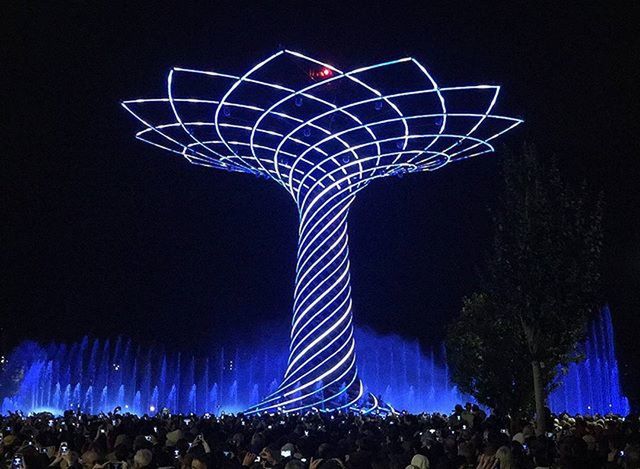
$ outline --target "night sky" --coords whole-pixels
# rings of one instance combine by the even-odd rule
[[[224,338],[258,337],[269,332],[267,321],[286,328],[292,300],[297,222],[294,206],[286,192],[273,183],[247,176],[204,169],[133,139],[139,124],[119,106],[122,99],[163,95],[167,71],[174,65],[240,74],[281,47],[302,51],[346,69],[410,55],[424,63],[441,85],[502,84],[498,111],[527,121],[501,141],[515,150],[525,141],[535,143],[542,155],[557,155],[565,178],[577,183],[585,179],[594,192],[603,190],[606,198],[605,297],[611,306],[628,393],[638,386],[640,317],[640,132],[631,111],[638,111],[639,8],[637,2],[472,2],[297,2],[161,2],[73,1],[67,2],[23,2],[12,11],[10,28],[3,28],[2,44],[10,55],[3,68],[2,115],[2,278],[0,290],[4,347],[8,348],[24,338],[73,341],[85,334],[107,337],[123,333],[143,343],[161,340],[171,346],[202,352]],[[490,244],[489,207],[495,206],[499,185],[499,152],[427,174],[377,181],[359,195],[350,217],[353,298],[356,323],[418,339],[427,347],[441,341],[447,322],[459,312],[462,297],[477,288],[477,275]]]

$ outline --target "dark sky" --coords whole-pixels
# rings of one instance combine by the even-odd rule
[[[246,176],[206,170],[137,142],[132,136],[139,126],[118,104],[122,99],[162,94],[169,67],[178,66],[241,73],[282,46],[311,54],[346,69],[410,54],[425,63],[441,85],[496,83],[503,85],[499,111],[526,119],[526,123],[502,141],[515,149],[525,140],[535,143],[543,154],[557,154],[564,176],[576,182],[586,179],[594,191],[606,191],[606,231],[605,294],[612,307],[621,355],[627,370],[640,366],[636,343],[640,328],[640,158],[637,121],[631,116],[638,108],[639,9],[636,2],[426,2],[297,2],[164,2],[72,1],[68,2],[21,2],[1,40],[9,55],[2,74],[9,79],[2,92],[2,312],[7,346],[23,338],[74,340],[85,333],[109,337],[123,331],[141,341],[161,338],[176,346],[203,349],[220,338],[258,332],[266,316],[288,324],[296,242],[296,214],[287,194],[274,184]],[[436,173],[375,182],[355,201],[350,224],[356,322],[421,340],[426,346],[441,340],[445,325],[459,310],[462,296],[473,292],[489,239],[488,208],[496,203],[499,154],[452,165]]]

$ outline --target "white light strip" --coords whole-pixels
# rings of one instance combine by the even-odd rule
[[[262,411],[277,408],[291,403],[300,401],[317,393],[342,380],[355,366],[355,357],[354,348],[355,342],[351,339],[351,347],[349,351],[341,360],[341,361],[329,370],[321,374],[318,379],[306,383],[302,386],[285,394],[289,395],[294,394],[299,391],[321,381],[332,373],[337,370],[351,357],[351,362],[343,373],[327,384],[307,394],[286,400],[269,406],[263,407],[260,404],[260,411]],[[309,405],[305,405],[303,408],[314,406],[315,403]],[[354,372],[354,382],[357,376]],[[283,395],[283,399],[287,397]]]
[[[349,318],[349,320],[341,330],[328,343],[308,357],[294,369],[290,372],[288,376],[283,378],[281,389],[283,389],[292,385],[298,380],[300,376],[304,376],[309,373],[323,366],[333,358],[344,346],[350,340],[353,335],[353,327],[352,318]],[[337,341],[342,341],[342,344],[333,352],[327,356],[323,357],[321,361],[305,374],[301,375],[299,373],[311,362],[326,351],[330,351],[336,348],[331,346]],[[346,338],[342,337],[347,334]]]
[[[305,378],[323,366],[342,351],[350,342],[353,336],[353,328],[351,327],[351,323],[348,323],[340,334],[333,339],[333,342],[341,338],[343,333],[344,332],[349,331],[348,336],[343,340],[341,345],[333,350],[330,355],[329,355],[316,365],[300,375],[296,373],[303,368],[307,361],[290,373],[289,377],[284,378],[282,383],[279,387],[277,391],[272,394],[273,395],[278,396],[286,389],[296,384],[296,382]],[[261,401],[264,403],[269,402],[268,398]]]

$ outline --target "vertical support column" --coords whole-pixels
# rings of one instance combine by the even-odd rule
[[[363,388],[357,374],[349,266],[347,222],[350,205],[356,196],[349,191],[322,191],[316,197],[310,196],[300,208],[300,222],[293,312],[288,363],[282,382],[277,391],[250,410],[254,412],[266,410],[295,411],[312,408],[330,410],[351,407],[362,397]]]

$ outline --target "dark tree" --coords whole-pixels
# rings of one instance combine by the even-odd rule
[[[482,402],[492,407],[503,406],[513,412],[530,410],[532,398],[535,405],[538,433],[545,429],[545,400],[557,381],[557,372],[580,358],[577,349],[584,337],[588,320],[599,305],[600,258],[602,239],[600,200],[589,204],[584,186],[577,192],[562,181],[554,159],[543,162],[532,146],[525,146],[521,154],[507,154],[503,166],[504,191],[494,218],[494,242],[482,280],[482,292],[466,299],[460,319],[450,327],[448,339],[449,354],[453,367],[453,377],[462,390],[472,393]]]
[[[507,413],[516,417],[532,414],[534,399],[531,370],[531,365],[522,358],[528,353],[525,339],[520,326],[511,317],[506,317],[496,308],[496,304],[484,293],[476,293],[464,299],[461,316],[449,328],[447,342],[447,358],[450,366],[452,379],[462,392],[472,395],[481,403],[487,406],[497,413]]]

